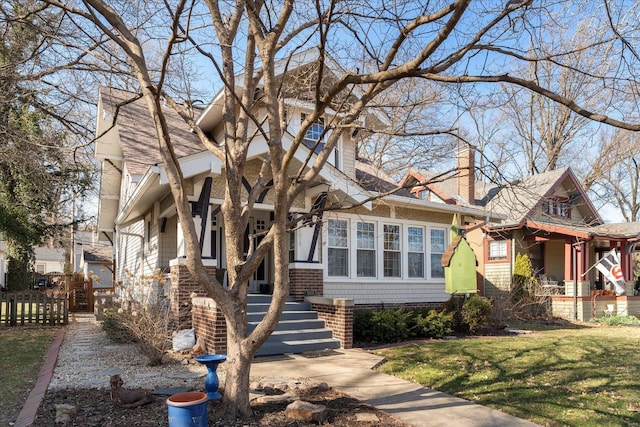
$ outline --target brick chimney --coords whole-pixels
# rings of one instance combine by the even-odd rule
[[[457,171],[456,182],[458,195],[468,202],[470,204],[475,205],[475,151],[473,147],[460,147],[457,152]]]

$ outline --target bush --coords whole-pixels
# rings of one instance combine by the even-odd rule
[[[425,314],[416,314],[416,326],[415,331],[418,336],[432,338],[441,338],[446,335],[450,334],[453,330],[453,313],[438,312],[434,310],[430,310]]]
[[[516,302],[523,300],[527,300],[531,298],[535,295],[535,291],[536,283],[530,258],[525,254],[517,254],[515,259],[514,266],[511,291],[512,297]]]
[[[373,313],[371,320],[372,332],[374,342],[389,343],[402,341],[412,338],[413,334],[411,330],[411,323],[415,324],[412,318],[413,312],[401,309],[384,309]]]
[[[462,305],[461,314],[462,318],[470,333],[473,333],[484,327],[488,326],[492,310],[492,305],[490,300],[474,295],[466,300]]]
[[[640,320],[634,316],[613,316],[609,317],[602,317],[593,319],[594,322],[602,323],[606,324],[610,326],[623,325],[636,325],[640,324]]]

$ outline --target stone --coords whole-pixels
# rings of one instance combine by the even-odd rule
[[[375,413],[367,412],[363,412],[365,413],[357,413],[356,416],[356,421],[358,422],[377,423],[380,421],[378,417]]]
[[[317,387],[318,391],[323,392],[329,391],[330,390],[330,386],[325,382],[322,382],[317,385]]]
[[[297,400],[287,406],[285,410],[285,414],[289,419],[307,422],[314,422],[321,423],[326,419],[327,413],[327,408],[323,405],[318,405],[303,401]]]
[[[255,402],[263,404],[266,403],[274,403],[293,402],[299,398],[297,394],[293,393],[285,393],[287,394],[275,395],[266,395],[256,398]]]
[[[76,406],[68,404],[55,404],[56,413],[55,424],[65,424],[71,422],[72,416],[76,414],[77,410]]]

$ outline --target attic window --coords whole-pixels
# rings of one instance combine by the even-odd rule
[[[307,147],[312,150],[317,154],[324,148],[324,141],[325,125],[324,118],[318,118],[318,120],[310,125],[306,132],[303,140],[303,144]],[[304,122],[307,116],[305,113],[301,113],[301,122]]]
[[[561,198],[556,198],[552,199],[548,199],[544,201],[543,209],[545,214],[550,215],[557,217],[567,218],[571,218],[571,211],[568,199]]]

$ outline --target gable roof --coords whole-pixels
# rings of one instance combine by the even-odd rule
[[[486,205],[487,209],[506,215],[506,220],[498,226],[502,228],[522,225],[525,220],[530,219],[541,202],[553,195],[555,190],[563,185],[567,186],[567,191],[574,201],[580,200],[580,203],[575,203],[573,207],[581,210],[585,225],[601,225],[603,221],[587,196],[571,169],[567,168],[555,170],[535,175],[497,187],[497,191],[493,197],[489,197]],[[575,221],[572,222],[556,218],[552,218],[551,223],[566,223],[566,225],[575,225]]]
[[[89,262],[98,263],[112,263],[112,248],[109,246],[95,246],[83,245],[83,259],[85,263]]]
[[[154,124],[150,116],[148,108],[142,98],[137,99],[137,94],[123,90],[105,87],[100,87],[99,92],[104,110],[113,115],[118,111],[117,125],[122,152],[129,172],[133,175],[142,176],[150,166],[163,163],[158,147],[158,142]],[[204,149],[198,138],[188,127],[184,121],[172,108],[165,106],[163,110],[176,155],[182,157],[199,152]]]

